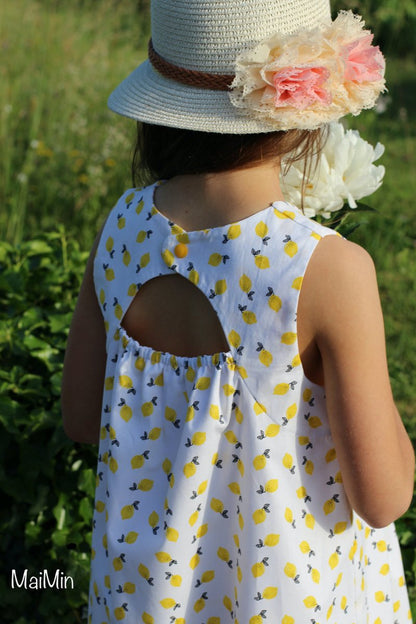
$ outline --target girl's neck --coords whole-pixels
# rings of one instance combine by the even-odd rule
[[[279,182],[279,164],[273,162],[245,169],[209,174],[175,176],[157,188],[155,194],[155,202],[157,209],[172,221],[189,231],[217,227],[241,220],[264,209],[272,203],[284,199]]]

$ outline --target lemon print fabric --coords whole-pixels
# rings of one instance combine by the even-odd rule
[[[334,232],[308,220],[298,209],[280,201],[239,222],[208,230],[186,232],[159,212],[153,204],[154,186],[130,190],[121,197],[107,219],[95,258],[94,275],[97,296],[107,333],[107,363],[104,382],[93,523],[89,624],[163,624],[296,624],[409,623],[409,605],[395,526],[374,530],[354,514],[346,498],[335,446],[329,428],[323,387],[312,384],[304,375],[298,348],[296,316],[298,300],[308,263],[321,238]],[[157,351],[132,339],[123,328],[123,316],[144,283],[174,272],[202,291],[218,317],[229,346],[228,352],[185,358]]]

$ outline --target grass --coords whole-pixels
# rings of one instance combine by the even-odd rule
[[[134,132],[133,122],[118,117],[107,110],[106,101],[110,91],[145,55],[147,25],[139,26],[137,3],[132,0],[75,1],[70,3],[50,0],[7,0],[0,5],[0,193],[0,236],[14,244],[63,224],[69,234],[77,237],[86,250],[90,246],[111,205],[130,183],[130,157]],[[381,189],[367,201],[378,211],[365,217],[366,222],[353,235],[352,239],[363,245],[373,256],[378,272],[380,289],[385,318],[389,363],[395,397],[412,438],[416,443],[416,387],[414,380],[416,365],[416,221],[414,217],[414,198],[416,194],[415,158],[416,64],[410,59],[390,59],[388,70],[389,93],[384,113],[366,112],[347,121],[372,143],[380,141],[387,147],[381,162],[386,166],[385,180]],[[412,602],[416,605],[415,575],[416,533],[416,515],[411,510],[398,525],[402,543]]]
[[[129,69],[133,69],[143,56],[138,44],[147,40],[131,30],[131,24],[137,22],[136,3],[124,0],[116,5],[108,0],[99,2],[99,11],[87,4],[78,7],[71,3],[38,2],[31,0],[17,0],[2,3],[0,21],[0,163],[0,202],[3,208],[0,218],[0,235],[15,243],[41,229],[50,229],[61,223],[76,230],[86,245],[90,244],[97,221],[122,187],[129,183],[128,163],[130,139],[126,130],[128,122],[107,111],[106,101],[111,89],[119,83]],[[138,46],[131,45],[136,39]]]

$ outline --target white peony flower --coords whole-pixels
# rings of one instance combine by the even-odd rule
[[[352,130],[345,130],[341,123],[335,122],[329,125],[328,138],[324,148],[318,157],[312,160],[312,176],[305,181],[303,205],[306,216],[311,217],[318,215],[329,218],[332,212],[339,210],[346,204],[352,209],[357,207],[356,201],[372,194],[381,186],[385,171],[384,166],[372,164],[384,153],[384,146],[378,142],[375,148],[361,137],[358,131]],[[281,180],[282,190],[286,200],[297,206],[301,205],[302,184],[304,165],[304,159],[293,163],[286,172],[283,161]]]

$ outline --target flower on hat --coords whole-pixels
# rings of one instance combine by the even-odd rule
[[[355,130],[345,130],[340,122],[332,122],[329,126],[328,138],[322,151],[312,164],[312,175],[307,177],[303,185],[304,169],[304,160],[295,161],[286,169],[283,162],[281,181],[282,190],[286,200],[295,205],[300,205],[303,191],[303,206],[306,216],[311,217],[321,216],[327,219],[334,213],[342,209],[345,205],[350,209],[357,209],[357,201],[372,194],[381,186],[385,171],[384,166],[373,164],[384,154],[384,146],[379,143],[374,147],[360,136],[359,132]]]
[[[385,89],[384,73],[385,61],[379,47],[372,45],[373,35],[365,29],[363,19],[349,11],[342,11],[331,24],[325,24],[310,30],[302,30],[290,35],[275,34],[252,49],[243,53],[237,58],[235,77],[231,85],[230,98],[233,105],[256,118],[268,121],[276,129],[285,130],[295,128],[313,129],[325,123],[336,120],[348,113],[357,114],[364,108],[372,108],[379,94]]]

